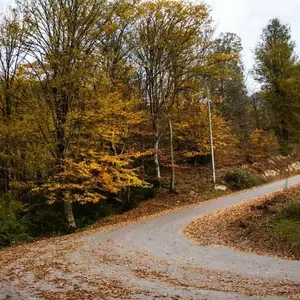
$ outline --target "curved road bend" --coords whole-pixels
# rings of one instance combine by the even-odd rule
[[[132,289],[137,288],[141,290],[129,296],[116,298],[129,299],[245,299],[285,299],[292,293],[297,295],[292,299],[300,299],[300,261],[292,261],[246,253],[237,252],[229,248],[209,246],[203,247],[188,239],[181,233],[182,229],[193,220],[212,212],[241,202],[268,194],[296,184],[300,182],[300,175],[250,190],[176,211],[144,221],[104,231],[87,232],[82,235],[75,235],[60,244],[70,247],[76,244],[81,245],[71,250],[64,256],[58,257],[59,246],[54,243],[41,255],[32,254],[31,264],[38,263],[49,271],[46,261],[55,258],[59,263],[59,269],[51,264],[51,272],[46,272],[43,276],[35,277],[35,271],[27,272],[25,276],[19,276],[21,267],[17,268],[12,264],[6,268],[17,274],[16,279],[3,281],[0,276],[0,299],[45,299],[36,296],[34,288],[48,292],[56,292],[60,291],[58,283],[62,280],[68,281],[72,290],[75,285],[87,289],[93,285],[82,282],[100,276],[110,280],[115,280]],[[17,262],[18,266],[29,264],[26,258]],[[41,247],[37,243],[29,252],[37,251]],[[103,299],[117,299],[110,295]],[[288,288],[293,290],[290,294],[285,292]],[[62,299],[55,296],[50,299]],[[63,272],[62,266],[66,267]]]

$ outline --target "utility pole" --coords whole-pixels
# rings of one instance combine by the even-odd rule
[[[212,124],[211,113],[211,102],[209,92],[208,95],[208,99],[207,97],[208,107],[209,122],[210,138],[211,151],[212,165],[212,170],[213,184],[216,184],[216,172],[215,167],[214,150],[213,132]]]

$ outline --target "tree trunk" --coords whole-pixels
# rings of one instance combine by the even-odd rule
[[[62,164],[67,157],[68,148],[68,144],[66,140],[66,130],[67,118],[69,107],[70,100],[66,92],[61,89],[59,91],[55,86],[53,89],[53,93],[55,96],[55,98],[59,100],[56,109],[56,115],[57,121],[56,128],[56,157],[59,168],[64,168]],[[71,196],[69,191],[67,191],[64,196],[64,212],[67,223],[68,229],[69,232],[73,232],[76,228],[76,224],[74,218],[72,204]],[[62,169],[59,170],[62,171]]]
[[[74,232],[75,228],[76,230],[76,225],[73,213],[72,204],[72,203],[67,195],[66,195],[64,203],[64,211],[66,219],[68,226],[68,231],[70,232]]]
[[[155,122],[155,136],[154,153],[154,160],[157,176],[158,181],[160,182],[161,178],[160,166],[159,159],[159,142],[160,138],[158,125],[156,120]]]
[[[254,115],[256,127],[256,129],[260,129],[261,128],[259,115],[258,110],[257,104],[255,99],[254,101],[253,106],[254,111]]]
[[[283,147],[287,147],[289,144],[289,130],[287,129],[286,122],[283,120],[281,120],[281,123],[280,138],[281,141],[280,142]]]
[[[0,194],[4,194],[8,193],[9,189],[9,173],[6,168],[5,162],[1,163],[0,180]]]
[[[4,150],[7,157],[4,162],[3,171],[3,175],[4,183],[3,187],[4,189],[4,193],[8,193],[10,189],[11,174],[10,169],[11,160],[10,149],[10,138],[9,134],[6,134],[5,139],[5,150]],[[8,127],[9,125],[10,119],[10,115],[6,115]]]
[[[170,115],[168,117],[169,124],[170,142],[170,151],[171,165],[171,169],[170,186],[170,193],[174,193],[175,191],[175,163],[174,154],[173,137],[173,130],[172,121]]]
[[[10,189],[10,174],[9,170],[8,163],[7,164],[3,171],[4,175],[3,173],[4,177],[3,175],[4,179],[4,186],[3,184],[4,189],[4,193],[8,193]]]

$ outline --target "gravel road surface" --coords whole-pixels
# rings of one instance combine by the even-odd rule
[[[250,190],[179,210],[141,222],[107,230],[88,232],[5,250],[0,252],[1,269],[0,274],[0,299],[161,299],[300,299],[300,261],[291,261],[245,253],[241,253],[225,247],[202,247],[182,235],[182,229],[192,221],[202,216],[232,205],[277,191],[283,188],[300,183],[300,175]]]

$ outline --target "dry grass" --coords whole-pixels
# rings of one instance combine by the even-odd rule
[[[194,288],[204,290],[209,290],[222,292],[237,293],[249,296],[284,296],[288,299],[299,299],[300,293],[300,289],[299,284],[287,281],[280,281],[248,277],[233,273],[202,269],[203,268],[187,267],[182,270],[183,274],[187,271],[195,272],[195,278],[197,279],[192,280],[180,278],[177,278],[167,272],[156,271],[149,269],[137,269],[132,272],[136,277],[156,281],[163,282],[169,285],[178,287],[179,286],[187,288]]]
[[[184,231],[186,235],[204,245],[215,245],[226,246],[247,252],[254,252],[262,255],[266,255],[295,260],[300,260],[300,243],[295,242],[296,238],[294,236],[297,232],[295,224],[300,227],[300,222],[286,222],[285,210],[293,203],[298,202],[300,205],[300,184],[298,186],[264,197],[245,202],[216,212],[216,213],[205,216],[190,224]],[[281,224],[285,224],[284,233],[281,229]]]

